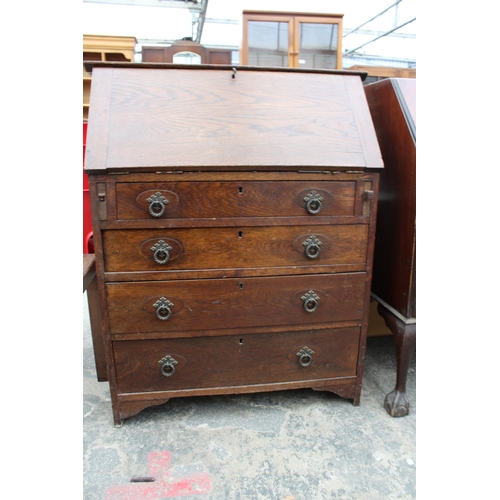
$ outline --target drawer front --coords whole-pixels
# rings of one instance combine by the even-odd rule
[[[117,218],[121,220],[141,219],[216,218],[247,217],[281,217],[304,216],[354,216],[355,194],[355,182],[343,181],[244,181],[242,182],[167,182],[145,183],[116,183]]]
[[[352,376],[356,376],[360,327],[345,328],[260,335],[233,336],[134,341],[119,341],[112,343],[117,376],[118,392],[127,393],[225,387]]]
[[[309,325],[339,321],[361,320],[367,273],[342,273],[344,274],[273,277],[216,279],[128,283],[110,283],[106,285],[108,302],[108,314],[111,333],[139,333],[197,331],[247,327],[271,327],[281,325]]]
[[[151,230],[112,230],[103,232],[103,243],[106,272],[164,271],[206,269],[255,268],[285,266],[338,265],[358,265],[360,270],[364,269],[367,251],[368,225],[357,225],[335,226],[232,227],[226,228],[159,229]]]

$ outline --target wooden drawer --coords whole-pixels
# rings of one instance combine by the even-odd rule
[[[108,301],[108,315],[111,334],[128,333],[132,334],[163,332],[166,337],[183,332],[228,329],[251,327],[274,327],[280,325],[310,325],[340,321],[361,320],[367,275],[363,273],[343,273],[345,274],[272,277],[213,279],[125,283],[110,283],[106,285]]]
[[[322,216],[353,216],[355,203],[355,182],[343,181],[253,181],[231,182],[172,182],[116,183],[117,219],[122,220],[141,219],[204,218],[315,216],[308,209]],[[151,215],[150,207],[155,216]],[[319,204],[315,200],[319,197]]]
[[[103,232],[103,241],[105,268],[106,272],[132,272],[149,271],[163,273],[177,270],[259,268],[282,266],[290,268],[290,273],[296,273],[296,266],[351,266],[350,270],[364,270],[366,266],[368,231],[368,225],[348,225],[342,226],[319,226],[238,227],[137,230],[112,230]]]
[[[114,358],[119,393],[184,390],[189,389],[226,387],[294,381],[325,379],[339,377],[356,376],[360,327],[345,328],[260,335],[205,337],[178,339],[131,341],[118,341],[113,343]],[[308,354],[304,348],[308,348],[314,353]]]

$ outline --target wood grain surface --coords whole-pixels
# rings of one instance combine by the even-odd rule
[[[282,181],[254,182],[249,181],[233,182],[170,182],[143,183],[132,183],[120,182],[116,184],[117,209],[117,218],[121,220],[139,219],[156,220],[175,218],[204,218],[306,216],[311,215],[307,212],[305,197],[315,190],[323,199],[321,209],[317,215],[324,216],[333,215],[337,216],[354,215],[355,182],[309,181]],[[150,215],[148,198],[158,192],[167,200],[164,215],[156,218]]]
[[[298,266],[326,266],[357,265],[359,270],[365,270],[368,230],[368,225],[329,225],[324,226],[232,227],[139,230],[116,230],[103,232],[105,268],[107,272],[123,272],[152,271],[163,274],[176,270],[265,268],[287,266],[293,274]],[[171,248],[168,262],[160,264],[154,260],[155,246],[160,240]],[[317,257],[311,258],[306,255],[309,247],[309,254],[318,248]]]
[[[97,126],[106,128],[106,145],[101,142],[99,150],[93,148],[93,122],[89,120],[89,137],[85,167],[90,171],[130,168],[143,169],[154,167],[212,167],[291,166],[358,167],[381,168],[382,163],[367,107],[356,104],[363,93],[361,79],[356,75],[335,75],[299,72],[245,71],[232,78],[232,71],[206,70],[196,72],[180,69],[159,70],[144,68],[94,68],[93,79],[104,73],[105,86],[92,86],[91,103],[102,103],[103,111]]]
[[[354,376],[356,371],[360,327],[323,330],[262,335],[247,335],[242,338],[236,336],[164,340],[152,340],[140,341],[140,350],[136,341],[122,341],[113,343],[114,358],[117,372],[118,392],[125,393],[223,387],[229,383],[233,386]],[[158,362],[168,354],[177,362],[174,373],[169,377],[162,375]],[[314,352],[311,356],[312,361],[309,366],[301,366],[297,354],[303,347],[308,347]]]
[[[279,325],[311,325],[318,323],[352,320],[361,320],[363,311],[362,303],[366,288],[366,273],[343,273],[331,275],[312,275],[300,276],[215,279],[125,283],[110,283],[106,284],[110,333],[147,333],[162,332],[167,335],[175,336],[175,332],[190,331],[203,335],[203,330],[214,330],[243,327],[271,327]],[[173,304],[171,317],[167,320],[158,319],[154,305],[162,296]],[[305,311],[302,297],[312,289],[319,297],[317,310],[312,313]]]

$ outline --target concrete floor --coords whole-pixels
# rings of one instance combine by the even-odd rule
[[[407,388],[411,409],[410,415],[403,418],[391,418],[382,406],[384,396],[394,388],[396,361],[392,336],[369,337],[360,407],[331,393],[300,390],[243,395],[172,399],[162,406],[152,407],[125,421],[121,428],[114,428],[108,382],[97,382],[93,354],[86,298],[83,294],[83,369],[83,487],[85,500],[104,499],[128,500],[178,498],[185,496],[210,500],[380,500],[416,498],[416,435],[415,356],[410,367]],[[154,476],[155,482],[131,483],[131,477]]]

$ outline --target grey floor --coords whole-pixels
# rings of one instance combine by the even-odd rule
[[[368,337],[361,405],[355,408],[350,402],[330,393],[301,390],[243,395],[173,399],[161,406],[145,409],[136,416],[126,420],[121,428],[114,428],[108,384],[96,379],[86,297],[84,293],[83,300],[83,454],[83,487],[85,500],[104,499],[129,500],[191,497],[214,500],[319,500],[327,499],[362,500],[416,499],[416,435],[415,356],[410,367],[407,388],[412,412],[405,418],[391,418],[382,406],[384,396],[394,388],[396,360],[392,336]],[[154,476],[155,482],[131,483],[131,477]]]

